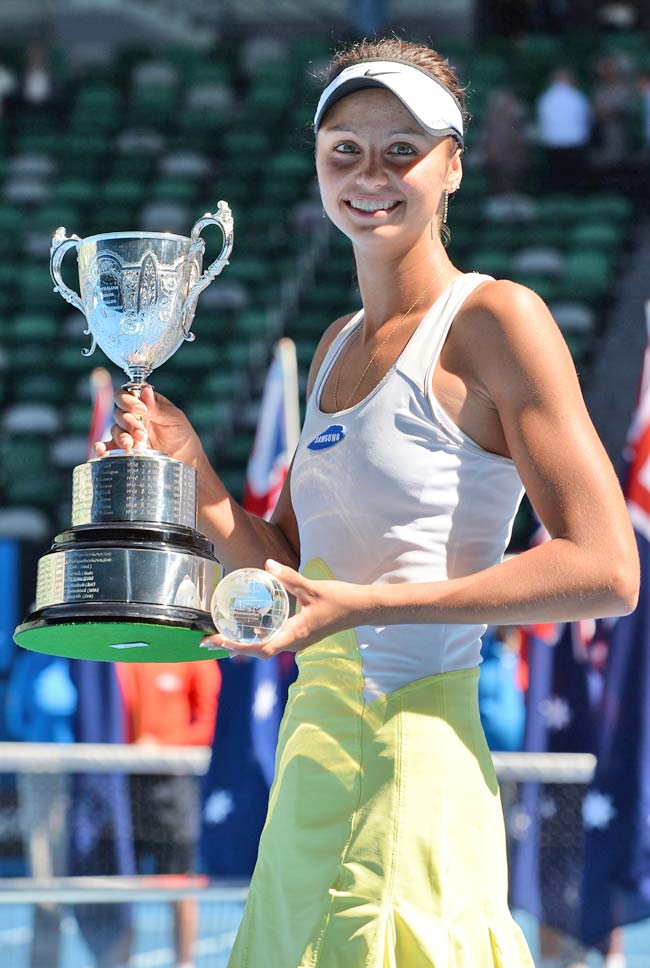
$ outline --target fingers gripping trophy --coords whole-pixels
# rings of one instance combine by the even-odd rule
[[[181,661],[216,657],[198,647],[203,635],[215,632],[209,605],[222,573],[211,543],[197,531],[197,491],[195,470],[181,461],[150,449],[145,438],[132,452],[110,451],[73,469],[72,526],[56,537],[51,548],[39,561],[35,609],[16,630],[15,641],[25,648],[57,655],[112,661]],[[164,233],[127,232],[103,234],[81,239],[60,228],[53,237],[50,265],[56,292],[85,315],[92,344],[83,352],[89,356],[97,346],[130,377],[125,389],[139,396],[152,371],[173,355],[183,342],[195,340],[190,330],[200,293],[223,271],[233,246],[233,218],[226,202],[220,201],[216,214],[207,213],[197,221],[188,237]],[[205,243],[200,233],[208,224],[220,227],[224,242],[218,258],[202,271]],[[64,256],[71,248],[77,251],[80,295],[68,288],[60,275]]]

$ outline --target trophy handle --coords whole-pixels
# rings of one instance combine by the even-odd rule
[[[233,220],[231,211],[226,201],[218,201],[217,213],[206,213],[196,222],[191,231],[192,244],[189,254],[190,260],[196,251],[204,251],[205,243],[200,234],[207,225],[216,225],[221,229],[223,237],[223,246],[219,255],[203,273],[190,289],[183,305],[182,312],[182,324],[184,339],[191,342],[196,338],[190,331],[189,326],[186,321],[194,307],[199,295],[221,272],[226,265],[233,246]]]
[[[50,272],[54,287],[54,291],[59,293],[66,301],[85,315],[84,307],[80,296],[64,284],[61,274],[62,259],[70,248],[77,248],[82,239],[78,235],[66,236],[66,229],[62,226],[57,229],[52,239],[50,254]],[[94,336],[90,347],[81,351],[86,356],[92,355],[96,347]],[[90,335],[90,329],[85,329],[83,335]]]
[[[65,300],[83,313],[84,309],[80,296],[64,284],[61,274],[61,267],[64,256],[70,248],[76,247],[81,240],[80,236],[74,235],[67,237],[65,227],[59,227],[53,236],[50,253],[50,272],[54,285],[54,291],[59,293]]]

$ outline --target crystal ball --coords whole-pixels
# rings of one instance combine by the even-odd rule
[[[289,601],[285,589],[277,579],[265,571],[257,568],[244,568],[231,572],[221,579],[214,592],[211,603],[212,617],[217,630],[229,640],[245,644],[266,642],[282,627],[289,615]]]

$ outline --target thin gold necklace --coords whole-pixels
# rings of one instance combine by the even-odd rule
[[[411,314],[422,297],[419,295],[414,302],[400,318],[396,326],[391,328],[389,332],[377,347],[368,362],[358,381],[349,395],[341,408],[338,403],[338,395],[340,375],[343,364],[347,356],[350,346],[360,333],[361,327],[358,328],[353,337],[347,341],[343,353],[339,359],[334,390],[334,403],[336,412],[347,409],[356,392],[361,385],[372,364],[381,350],[392,334],[394,330],[397,330],[407,316]],[[424,294],[424,299],[428,295],[435,281],[435,279]]]

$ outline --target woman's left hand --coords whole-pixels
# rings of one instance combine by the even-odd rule
[[[282,628],[265,643],[243,644],[231,641],[219,633],[205,638],[201,642],[202,649],[226,649],[236,654],[261,658],[270,658],[284,651],[299,652],[329,635],[365,623],[363,617],[368,604],[368,587],[340,581],[326,580],[313,581],[303,576],[293,569],[269,559],[265,564],[266,570],[280,581],[288,593],[295,598],[299,611],[288,619]]]

